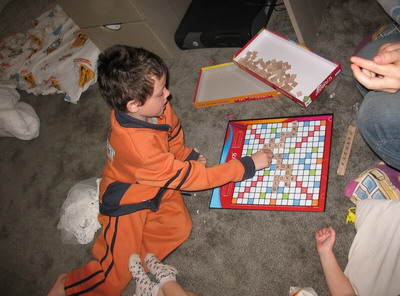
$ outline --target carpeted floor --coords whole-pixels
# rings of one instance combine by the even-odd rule
[[[211,190],[198,192],[196,197],[184,197],[193,219],[193,231],[188,240],[165,261],[177,267],[180,273],[178,280],[184,287],[205,296],[221,295],[238,296],[265,296],[288,295],[290,286],[313,287],[320,296],[329,295],[314,244],[314,232],[324,226],[333,225],[338,232],[335,250],[341,267],[345,267],[349,248],[355,233],[354,225],[346,225],[347,209],[353,205],[342,195],[345,185],[367,167],[377,162],[377,158],[357,133],[345,176],[338,176],[336,172],[347,126],[353,122],[359,105],[362,100],[349,67],[349,58],[358,44],[381,26],[391,21],[375,0],[332,0],[328,3],[318,38],[312,49],[324,56],[339,62],[343,68],[342,74],[306,110],[287,98],[278,98],[197,109],[192,104],[199,69],[212,63],[228,63],[239,48],[223,48],[188,50],[170,66],[170,90],[172,94],[172,104],[184,127],[188,146],[198,147],[206,156],[209,164],[218,164],[229,115],[235,115],[235,119],[261,118],[333,113],[334,121],[326,209],[323,213],[228,210],[209,209]],[[21,99],[34,107],[41,121],[40,137],[29,141],[22,141],[15,138],[0,138],[0,181],[0,295],[45,295],[58,274],[80,266],[91,258],[91,245],[63,245],[56,227],[60,216],[60,209],[69,189],[79,181],[93,177],[99,177],[106,160],[106,137],[109,126],[109,110],[99,93],[97,84],[87,89],[76,106],[65,102],[62,95],[52,96],[33,96],[21,91]],[[56,4],[56,0],[13,0],[5,6],[0,15],[0,38],[14,32],[22,32],[30,26],[31,20]],[[297,40],[286,11],[273,13],[268,28],[286,37]],[[133,295],[133,282],[124,295]]]

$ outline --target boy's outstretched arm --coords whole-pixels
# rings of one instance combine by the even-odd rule
[[[251,156],[245,156],[238,158],[232,158],[226,162],[208,167],[205,166],[206,162],[205,157],[200,157],[201,154],[192,149],[197,155],[196,159],[181,161],[172,153],[165,146],[162,139],[157,135],[143,132],[139,135],[143,139],[141,145],[130,145],[129,157],[125,158],[120,157],[119,159],[114,158],[113,163],[121,160],[121,165],[132,167],[132,173],[126,174],[126,178],[125,183],[132,183],[136,187],[144,185],[147,186],[184,191],[192,191],[205,190],[221,186],[231,182],[236,182],[253,177],[256,171],[270,165],[273,155],[271,150],[263,149]],[[130,157],[133,154],[135,158]]]
[[[336,233],[333,227],[328,227],[320,230],[315,233],[316,246],[324,273],[329,290],[332,296],[356,296],[355,292],[350,282],[339,265],[333,250],[336,238]]]
[[[274,158],[272,151],[269,149],[263,149],[253,154],[251,157],[253,161],[255,166],[255,170],[259,170],[268,167],[271,163],[273,156]],[[205,165],[207,164],[206,157],[202,154],[200,154],[198,160],[197,160]],[[195,151],[199,153],[198,149],[194,148]]]

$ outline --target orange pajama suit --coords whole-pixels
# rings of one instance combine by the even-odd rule
[[[232,181],[239,181],[252,177],[255,173],[254,163],[250,157],[230,160],[229,162],[206,168],[203,164],[197,161],[199,155],[194,149],[184,146],[184,135],[179,121],[168,102],[165,111],[154,124],[138,120],[123,112],[111,111],[111,129],[108,139],[108,160],[103,172],[100,187],[100,209],[99,220],[102,225],[102,230],[95,242],[92,252],[95,259],[82,267],[68,272],[65,283],[65,291],[67,295],[120,295],[132,279],[128,266],[129,257],[133,253],[140,254],[142,260],[148,251],[153,253],[162,260],[188,238],[192,228],[191,218],[179,190],[196,191],[217,187]]]

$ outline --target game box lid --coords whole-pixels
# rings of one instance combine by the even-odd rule
[[[220,105],[246,101],[270,98],[275,97],[282,96],[278,91],[239,68],[234,62],[229,62],[231,63],[220,64],[201,68],[200,70],[193,103],[196,108],[216,105]]]
[[[256,35],[239,51],[235,55],[233,60],[238,66],[265,83],[304,107],[306,107],[341,73],[341,66],[337,62],[331,61],[321,56],[307,48],[283,37],[264,28]]]

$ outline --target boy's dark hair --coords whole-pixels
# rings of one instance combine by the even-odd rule
[[[115,45],[101,52],[98,58],[97,65],[97,78],[102,96],[112,108],[123,112],[127,111],[126,105],[129,101],[134,100],[138,101],[140,105],[144,104],[147,98],[153,94],[154,86],[154,77],[161,79],[162,76],[168,74],[167,66],[161,58],[155,54],[142,48],[138,48],[122,45]]]

